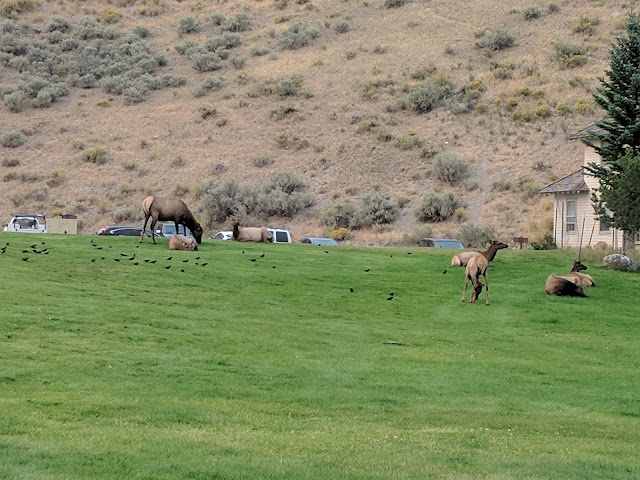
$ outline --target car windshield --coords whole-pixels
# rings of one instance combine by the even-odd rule
[[[442,248],[457,248],[455,249],[463,248],[461,242],[454,240],[438,240],[436,241],[435,242],[435,246]]]

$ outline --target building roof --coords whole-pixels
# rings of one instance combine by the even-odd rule
[[[602,128],[598,126],[594,123],[574,133],[567,136],[567,140],[573,140],[586,138],[593,137],[597,134],[604,132]]]
[[[562,178],[551,184],[545,187],[538,192],[539,194],[568,193],[589,192],[590,190],[584,180],[584,171],[582,169]]]

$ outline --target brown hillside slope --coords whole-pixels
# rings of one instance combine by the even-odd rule
[[[321,221],[323,211],[334,203],[354,202],[375,189],[402,201],[399,218],[388,227],[355,232],[360,242],[381,242],[400,238],[420,225],[415,214],[425,193],[453,190],[466,204],[458,219],[432,225],[438,235],[455,235],[464,220],[493,228],[503,241],[515,235],[540,236],[551,219],[550,200],[527,194],[577,169],[582,161],[582,145],[565,137],[603,115],[593,108],[591,96],[608,63],[609,44],[624,25],[625,13],[616,1],[558,1],[531,16],[531,1],[415,0],[398,8],[385,8],[384,0],[262,1],[199,2],[189,1],[44,2],[18,14],[5,7],[19,2],[2,0],[0,6],[13,24],[28,27],[36,39],[54,14],[74,22],[86,15],[125,33],[143,25],[151,34],[147,42],[167,60],[158,72],[186,76],[186,85],[150,92],[145,102],[126,106],[122,96],[110,94],[101,88],[74,88],[46,108],[25,108],[15,114],[0,104],[0,134],[19,131],[25,141],[21,146],[0,146],[0,220],[7,220],[11,212],[78,213],[83,232],[92,232],[105,223],[138,223],[139,203],[146,193],[181,195],[201,219],[206,220],[201,194],[204,186],[236,179],[242,184],[259,185],[274,172],[291,171],[301,178],[315,196],[315,206],[292,218],[270,218],[271,225],[286,225],[297,236],[328,233]],[[199,73],[191,60],[175,49],[188,40],[200,45],[220,31],[211,20],[215,13],[226,18],[246,11],[252,28],[241,32],[241,44],[233,50],[236,64],[226,59],[221,70]],[[429,66],[437,77],[449,79],[457,91],[466,85],[480,95],[463,114],[459,105],[443,105],[421,114],[400,106],[410,89],[421,82],[417,73]],[[469,162],[471,177],[452,187],[435,178],[432,154],[448,152]],[[286,29],[299,22],[317,29],[320,35],[300,50],[283,49],[279,41]],[[485,30],[501,27],[514,35],[516,45],[496,52],[475,46]],[[587,63],[569,68],[552,58],[556,41],[584,47]],[[293,78],[302,82],[303,94],[283,97],[266,92],[280,80]],[[17,85],[25,74],[2,61],[0,65],[0,85]],[[193,94],[201,81],[213,75],[225,81],[225,86],[200,97]],[[202,26],[199,32],[178,34],[178,23],[191,16]],[[97,147],[107,152],[105,164],[86,163],[84,155]],[[207,225],[207,235],[226,225]],[[259,158],[268,158],[273,162],[262,167]],[[349,26],[340,34],[338,21]],[[369,129],[373,118],[379,127]]]

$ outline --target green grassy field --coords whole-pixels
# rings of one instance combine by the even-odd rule
[[[10,243],[0,260],[0,479],[8,479],[498,479],[640,479],[640,322],[638,318],[640,275],[609,271],[597,265],[588,265],[599,286],[588,290],[589,299],[546,297],[543,284],[549,272],[567,273],[574,258],[563,252],[501,251],[488,272],[492,304],[460,304],[464,270],[449,267],[450,252],[413,248],[330,248],[304,245],[260,245],[207,241],[198,252],[168,252],[166,240],[139,245],[136,238],[0,234],[0,247]]]

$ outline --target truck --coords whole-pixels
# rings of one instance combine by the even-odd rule
[[[3,231],[8,232],[31,233],[47,233],[47,223],[45,214],[12,214],[12,217],[9,223],[4,227]]]

